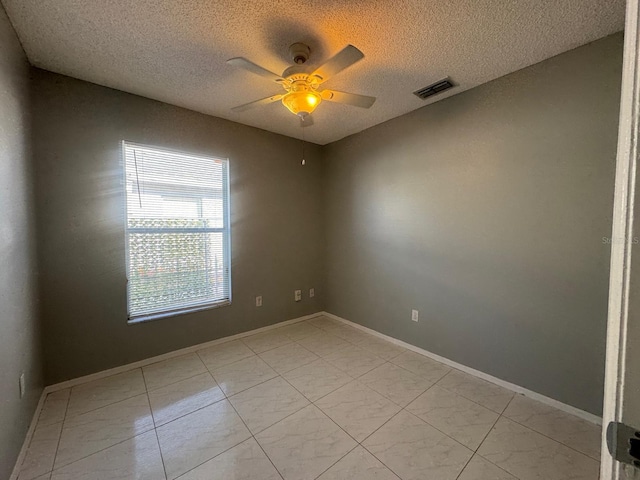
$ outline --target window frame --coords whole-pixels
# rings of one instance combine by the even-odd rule
[[[208,154],[196,153],[124,140],[121,140],[121,161],[123,185],[124,209],[125,264],[127,323],[130,325],[207,310],[228,306],[232,304],[232,275],[230,198],[229,163],[229,157],[219,157]],[[228,298],[222,300],[174,308],[165,308],[154,312],[138,315],[131,315],[130,288],[130,252],[129,241],[130,233],[165,233],[161,230],[184,233],[223,233],[223,260],[227,269],[228,291]],[[197,157],[222,162],[223,166],[223,177],[222,181],[223,193],[223,227],[174,229],[164,228],[129,228],[128,207],[126,153],[127,147],[152,149],[164,152]]]

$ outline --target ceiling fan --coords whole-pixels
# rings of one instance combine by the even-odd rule
[[[228,64],[244,69],[280,84],[285,89],[284,93],[274,95],[232,108],[237,113],[257,106],[264,105],[281,100],[285,107],[300,118],[304,126],[313,124],[310,115],[323,100],[364,108],[369,108],[375,103],[375,97],[336,91],[327,89],[317,90],[321,85],[330,78],[362,59],[364,55],[361,51],[352,45],[347,46],[311,73],[306,73],[307,69],[303,66],[309,58],[310,48],[302,43],[294,43],[289,49],[294,65],[288,68],[280,76],[242,57],[233,58],[228,60]]]

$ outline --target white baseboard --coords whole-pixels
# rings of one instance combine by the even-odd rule
[[[598,416],[525,388],[474,369],[405,342],[378,332],[374,330],[327,312],[322,312],[323,315],[388,341],[412,351],[421,354],[446,365],[502,387],[558,409],[598,425],[602,425],[602,418]]]
[[[73,387],[78,385],[128,371],[143,367],[154,363],[194,352],[201,349],[264,332],[314,318],[323,314],[323,312],[315,312],[317,313],[299,317],[245,332],[184,348],[146,359],[77,378],[51,385],[44,388],[35,411],[13,470],[9,480],[17,480],[20,467],[22,464],[35,429],[39,416],[44,404],[47,394],[67,388]]]

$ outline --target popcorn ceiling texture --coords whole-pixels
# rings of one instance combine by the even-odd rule
[[[319,144],[329,143],[390,119],[618,31],[624,28],[624,0],[398,0],[394,1],[370,0],[317,0],[298,2],[275,0],[111,0],[107,2],[80,0],[2,0],[32,64],[41,68],[289,136],[301,137],[299,121],[279,103],[241,113],[230,112],[233,106],[281,92],[281,87],[267,80],[226,65],[226,59],[242,55],[280,74],[289,64],[288,45],[301,41],[311,46],[310,70],[350,42],[366,53],[364,60],[325,83],[328,88],[379,97],[370,111],[324,102],[314,114],[316,124],[305,129],[306,139]],[[417,98],[411,92],[449,75],[459,86],[425,102]]]

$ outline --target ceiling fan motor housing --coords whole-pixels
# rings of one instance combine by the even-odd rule
[[[293,43],[289,48],[290,54],[292,59],[295,64],[299,65],[304,64],[308,60],[310,53],[310,48],[306,44],[300,43]]]

